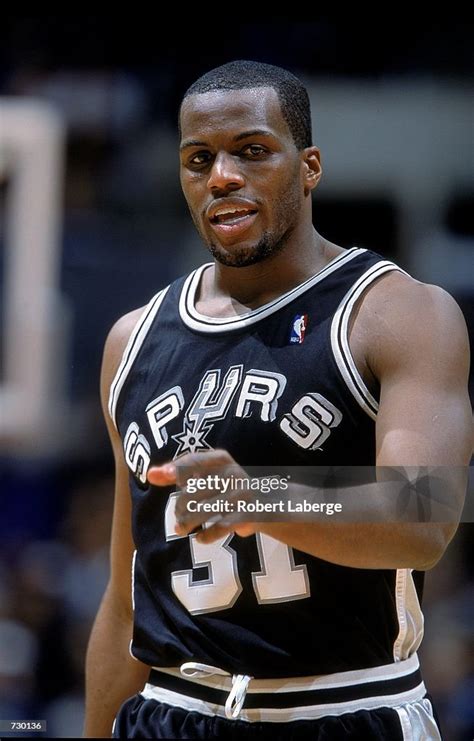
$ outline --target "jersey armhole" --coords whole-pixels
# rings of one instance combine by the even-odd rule
[[[336,364],[346,386],[361,408],[375,421],[378,411],[378,402],[371,394],[357,368],[349,344],[349,322],[355,306],[360,298],[379,277],[389,272],[398,271],[408,275],[405,271],[390,261],[380,261],[367,270],[351,287],[342,300],[334,316],[331,326],[331,347]]]
[[[122,389],[143,343],[169,288],[169,286],[154,296],[145,308],[132,331],[122,356],[122,358],[110,387],[108,406],[108,411],[115,428],[118,430],[116,419],[116,411],[119,398]]]

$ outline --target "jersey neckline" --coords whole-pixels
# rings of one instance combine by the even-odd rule
[[[317,284],[356,257],[368,250],[361,248],[353,247],[332,259],[326,266],[302,283],[296,286],[270,302],[238,316],[226,317],[210,317],[200,313],[195,307],[196,295],[203,272],[214,263],[206,263],[193,271],[186,279],[181,291],[179,303],[179,313],[184,324],[193,330],[208,333],[226,332],[250,326],[274,313]]]

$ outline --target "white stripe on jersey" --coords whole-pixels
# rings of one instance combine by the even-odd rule
[[[167,287],[155,295],[144,309],[144,311],[138,320],[130,336],[122,356],[122,359],[110,387],[108,407],[109,414],[117,430],[116,415],[116,410],[119,396],[128,375],[156,315],[167,292],[169,287]]]
[[[362,248],[351,248],[330,261],[324,268],[299,285],[270,302],[253,310],[237,316],[220,318],[216,317],[210,317],[200,314],[195,307],[195,299],[202,275],[205,269],[209,267],[212,263],[205,264],[189,275],[182,289],[179,304],[180,315],[185,325],[194,330],[209,333],[219,333],[231,330],[241,329],[251,325],[271,315],[291,302],[328,276],[353,259],[367,251]]]
[[[363,410],[375,421],[378,410],[378,404],[366,386],[357,368],[350,349],[348,333],[349,321],[354,307],[358,300],[374,281],[384,274],[393,271],[405,272],[393,263],[386,261],[381,261],[370,268],[353,284],[341,302],[334,316],[331,327],[331,344],[334,357],[340,372],[349,390]]]

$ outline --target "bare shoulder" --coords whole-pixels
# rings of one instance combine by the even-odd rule
[[[357,319],[366,350],[365,356],[371,368],[376,371],[382,361],[392,364],[403,363],[408,360],[418,366],[424,362],[435,363],[456,364],[459,373],[466,376],[468,367],[468,336],[463,314],[451,295],[438,286],[423,283],[395,270],[381,279],[369,290],[359,308]]]
[[[426,318],[432,317],[449,321],[464,323],[462,314],[456,302],[450,294],[439,286],[423,283],[399,271],[394,271],[387,274],[377,281],[367,293],[363,303],[368,311],[375,312],[375,316],[383,316],[397,318],[403,318],[413,311],[421,311]]]
[[[103,356],[101,382],[102,396],[107,395],[109,389],[117,370],[130,337],[137,323],[146,307],[141,307],[126,314],[119,318],[112,327],[106,339]]]

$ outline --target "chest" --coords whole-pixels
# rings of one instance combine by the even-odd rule
[[[277,462],[281,465],[325,465],[331,462],[337,450],[347,448],[352,436],[355,443],[358,424],[357,414],[339,378],[331,356],[329,336],[330,328],[326,321],[306,323],[303,341],[292,342],[293,322],[279,320],[266,328],[224,337],[204,337],[180,328],[179,324],[151,337],[134,365],[119,414],[119,422],[127,463],[136,476],[138,470],[143,478],[150,461],[155,463],[218,447],[227,449],[241,464],[256,465]]]

